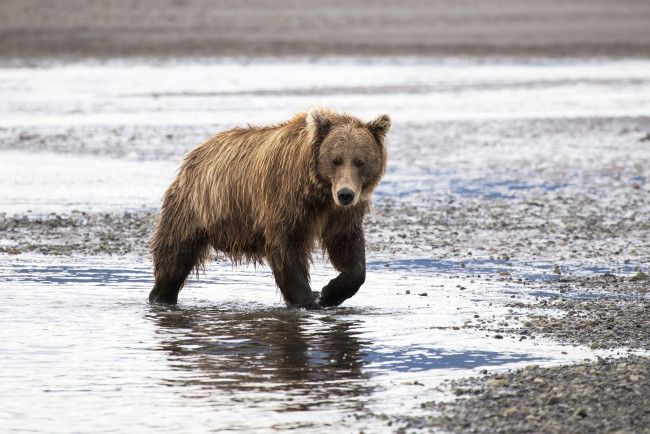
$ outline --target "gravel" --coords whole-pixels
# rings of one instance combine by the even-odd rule
[[[650,358],[632,355],[624,358],[609,358],[577,365],[543,368],[534,365],[509,373],[488,375],[453,381],[448,385],[458,398],[452,402],[441,403],[431,402],[422,403],[422,407],[430,410],[431,415],[392,420],[392,426],[398,426],[396,432],[428,431],[461,432],[525,432],[572,433],[595,432],[650,433],[650,380],[647,374],[650,370]]]
[[[537,336],[549,337],[566,344],[587,346],[593,349],[603,348],[608,349],[625,347],[629,349],[650,350],[650,298],[600,297],[592,299],[565,299],[557,298],[526,305],[518,303],[510,304],[512,313],[506,320],[495,324],[490,320],[482,318],[475,319],[470,323],[466,322],[463,327],[485,331],[487,337],[500,336],[518,340],[533,339]]]
[[[114,254],[118,255],[131,254],[146,255],[149,237],[152,230],[155,217],[154,213],[93,214],[74,210],[71,214],[61,214],[53,213],[43,216],[24,214],[9,216],[0,213],[0,253],[12,255],[31,252],[47,255],[85,255]]]

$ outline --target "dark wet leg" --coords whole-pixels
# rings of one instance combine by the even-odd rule
[[[295,308],[318,309],[319,307],[316,302],[315,296],[311,289],[309,279],[309,269],[307,261],[307,253],[301,249],[301,243],[297,240],[291,240],[285,244],[282,248],[268,249],[267,258],[272,269],[276,283],[279,288],[288,307]]]
[[[178,295],[192,269],[198,265],[208,246],[205,240],[199,238],[183,242],[179,245],[153,252],[154,256],[154,272],[155,282],[154,287],[149,295],[149,303],[160,303],[173,304],[177,303]]]
[[[363,229],[359,227],[354,230],[326,239],[326,246],[330,260],[333,265],[340,273],[337,277],[333,279],[322,289],[319,301],[321,307],[337,306],[347,299],[353,296],[359,289],[365,280],[365,243]]]

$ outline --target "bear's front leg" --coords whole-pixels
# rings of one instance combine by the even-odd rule
[[[365,281],[366,270],[365,257],[365,241],[362,225],[357,225],[344,232],[324,234],[324,241],[331,263],[341,274],[333,279],[322,289],[318,304],[322,307],[338,306],[344,301],[354,295]]]
[[[302,248],[302,243],[295,239],[290,239],[274,246],[276,247],[267,246],[267,251],[266,256],[273,272],[276,283],[279,288],[288,307],[293,308],[319,309],[315,296],[311,289],[309,281],[308,251]]]

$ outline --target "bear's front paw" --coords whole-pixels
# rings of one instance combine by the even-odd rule
[[[320,292],[318,291],[312,291],[312,300],[300,307],[304,307],[307,310],[317,310],[321,309],[321,307],[319,303],[320,296]]]
[[[316,291],[311,291],[313,292],[309,293],[310,297],[305,297],[297,303],[291,303],[285,300],[286,304],[288,308],[296,309],[317,310],[322,308],[319,303],[320,292]]]
[[[317,302],[320,307],[323,308],[335,307],[339,305],[343,300],[340,301],[332,299],[332,297],[328,297],[327,294],[325,294],[321,293],[317,299]]]

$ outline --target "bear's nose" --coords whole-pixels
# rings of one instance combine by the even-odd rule
[[[351,203],[354,199],[355,193],[351,190],[347,188],[342,188],[344,189],[339,190],[337,194],[339,200],[342,205],[347,205]]]

